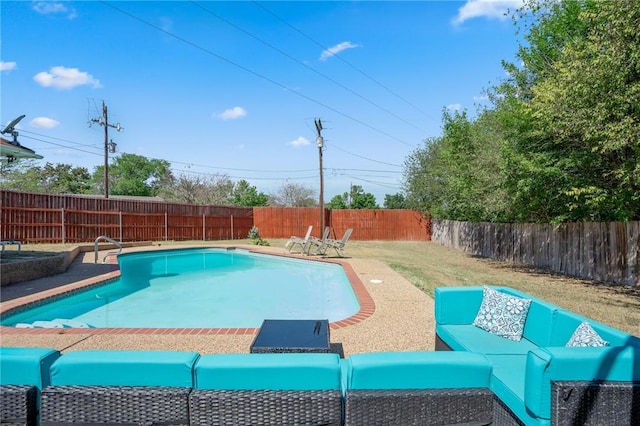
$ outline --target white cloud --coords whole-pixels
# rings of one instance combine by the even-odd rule
[[[469,0],[458,10],[458,14],[453,20],[454,25],[458,25],[470,19],[481,17],[485,17],[491,19],[495,19],[504,20],[508,18],[507,12],[510,10],[514,10],[520,7],[524,4],[524,0]]]
[[[37,74],[33,77],[37,83],[44,87],[52,87],[58,89],[71,89],[77,86],[86,85],[90,85],[94,88],[100,88],[102,87],[101,83],[90,74],[86,72],[83,72],[76,68],[68,68],[61,66],[56,66],[51,68],[49,72],[44,71]]]
[[[473,99],[476,102],[481,102],[488,101],[488,96],[484,95],[480,96],[474,96]]]
[[[461,104],[457,103],[458,104],[451,104],[447,106],[447,109],[454,111],[460,111],[461,107],[462,107]]]
[[[310,143],[310,141],[304,137],[301,136],[296,139],[290,142],[289,144],[294,147],[297,148],[303,146],[309,145]]]
[[[66,5],[61,2],[41,1],[34,2],[32,7],[37,13],[45,15],[50,14],[67,14],[68,19],[74,19],[77,15],[76,11],[67,7]]]
[[[247,111],[243,108],[238,106],[228,109],[221,113],[216,115],[219,118],[225,121],[241,118],[247,115]]]
[[[32,120],[29,123],[31,127],[45,129],[50,129],[56,127],[60,124],[57,120],[51,118],[45,117],[37,117]]]
[[[356,48],[360,46],[349,41],[345,41],[334,46],[322,52],[320,57],[320,61],[325,61],[329,58],[347,49]]]
[[[0,61],[0,71],[9,71],[15,69],[17,66],[16,62],[8,62]]]

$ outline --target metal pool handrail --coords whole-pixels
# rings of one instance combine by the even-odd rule
[[[95,254],[94,263],[98,263],[98,244],[100,240],[105,240],[117,246],[119,248],[118,249],[117,253],[113,252],[111,252],[107,253],[103,259],[103,263],[108,256],[114,254],[118,255],[121,253],[122,247],[121,243],[118,242],[106,236],[98,236],[94,242],[94,252]]]

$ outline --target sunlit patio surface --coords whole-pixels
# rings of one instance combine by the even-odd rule
[[[339,348],[345,357],[357,353],[369,352],[434,350],[434,335],[433,300],[379,260],[348,258],[339,261],[346,263],[346,269],[362,301],[360,313],[352,318],[331,324],[330,341]],[[196,351],[203,354],[212,353],[248,353],[257,329],[180,330],[170,329],[94,329],[20,329],[1,327],[1,345],[6,346],[29,346],[54,348],[64,352],[89,349],[131,349]],[[104,268],[95,268],[99,275],[87,278],[87,272],[94,263],[94,252],[81,253],[64,275],[13,285],[20,286],[20,292],[30,293],[40,288],[55,287],[45,291],[3,302],[2,311],[27,300],[39,299],[45,294],[52,294],[67,290],[71,287],[103,280],[119,273],[114,265],[106,274]],[[282,247],[263,247],[247,246],[243,248],[278,254],[286,254]],[[123,253],[143,250],[168,249],[166,245],[123,249]],[[18,288],[5,287],[6,291],[17,291]],[[62,281],[64,285],[53,285],[55,280]]]

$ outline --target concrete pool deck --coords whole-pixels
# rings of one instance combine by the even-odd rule
[[[340,346],[345,357],[355,353],[369,352],[434,350],[434,304],[432,299],[380,261],[355,258],[334,259],[346,263],[359,280],[363,291],[370,297],[371,303],[362,310],[367,311],[355,320],[348,323],[334,323],[330,331],[331,342]],[[191,331],[187,329],[181,332],[157,330],[106,331],[99,329],[21,329],[0,326],[0,346],[51,347],[65,352],[88,349],[121,349],[176,350],[195,351],[202,354],[215,353],[248,353],[257,329],[246,329],[228,334],[211,333],[198,329]],[[65,273],[58,276],[3,287],[2,310],[26,300],[36,300],[44,294],[54,294],[119,275],[117,265],[95,265],[93,252],[79,254]],[[285,249],[278,247],[238,246],[237,247],[273,254],[286,255]],[[178,248],[169,246],[153,246],[123,249],[123,253],[135,251]]]

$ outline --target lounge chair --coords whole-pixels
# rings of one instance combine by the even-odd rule
[[[304,238],[296,236],[291,236],[289,240],[286,242],[285,247],[291,253],[295,246],[299,245],[302,252],[305,246],[310,237],[313,227],[314,226],[310,225],[307,230],[306,234]]]
[[[314,254],[325,255],[327,250],[331,248],[336,250],[338,256],[343,257],[343,250],[353,230],[352,228],[348,228],[345,232],[341,240],[327,239],[321,243],[315,251]]]
[[[331,227],[326,226],[323,233],[322,237],[319,239],[314,237],[310,237],[306,242],[303,247],[303,253],[309,255],[314,247],[318,247],[322,245],[326,240],[327,242],[330,232]]]

